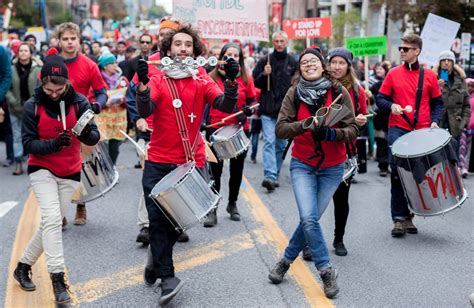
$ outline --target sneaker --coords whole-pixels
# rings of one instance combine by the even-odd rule
[[[394,224],[394,226],[391,232],[392,237],[401,237],[405,235],[405,232],[404,223],[400,221],[395,221]]]
[[[348,252],[347,251],[343,242],[341,241],[339,242],[333,242],[333,246],[335,249],[335,254],[339,256],[346,256]]]
[[[27,264],[19,262],[13,274],[14,279],[18,281],[22,290],[27,291],[34,291],[36,288],[35,284],[33,283],[31,279],[32,275],[31,266]]]
[[[143,227],[140,231],[138,235],[137,234],[136,242],[139,242],[145,245],[148,245],[150,241],[149,227]]]
[[[284,276],[290,267],[289,263],[288,265],[282,258],[269,273],[268,277],[272,283],[277,284],[281,283],[284,277]]]
[[[144,281],[147,286],[151,286],[156,283],[157,278],[156,273],[154,269],[151,251],[151,250],[150,246],[148,249],[147,256],[147,260],[146,265],[144,271]]]
[[[273,192],[275,189],[275,182],[269,179],[264,179],[262,182],[262,186],[266,188],[267,188],[268,192]]]
[[[335,297],[339,292],[339,288],[337,284],[337,271],[333,268],[332,267],[328,269],[321,273],[321,279],[323,283],[324,292],[326,296],[327,297],[331,299]]]
[[[184,230],[179,236],[177,240],[179,242],[187,242],[189,241],[189,237],[187,233]]]
[[[235,201],[229,201],[229,202],[227,206],[226,210],[230,215],[231,220],[236,221],[240,221],[240,213],[239,213],[237,208],[236,203]]]
[[[9,167],[14,163],[13,160],[7,159],[3,162],[2,166],[5,167]]]
[[[379,176],[384,177],[386,177],[388,174],[388,170],[386,170],[380,169],[379,172]]]
[[[205,219],[203,223],[203,226],[206,227],[212,227],[216,225],[217,223],[217,218],[216,209],[212,210],[211,210]]]
[[[406,232],[406,233],[413,234],[417,234],[418,232],[418,231],[416,227],[413,223],[411,219],[407,219],[403,222],[403,226]]]
[[[159,299],[159,306],[163,306],[169,303],[177,294],[182,288],[184,286],[185,282],[176,277],[171,277],[163,280],[160,285],[162,292],[161,290],[161,295]]]
[[[305,246],[302,251],[302,258],[306,261],[311,261],[313,260],[310,250],[308,246]]]
[[[256,159],[251,159],[251,163],[256,164],[257,163]]]

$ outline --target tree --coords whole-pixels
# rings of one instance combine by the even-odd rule
[[[165,16],[169,14],[163,6],[159,5],[153,5],[149,10],[148,14],[150,19],[160,19]]]
[[[98,4],[100,5],[99,18],[103,19],[107,19],[120,20],[128,16],[127,12],[126,7],[123,0],[97,0]]]
[[[344,46],[345,30],[346,27],[352,31],[355,28],[360,28],[362,24],[362,19],[359,10],[355,9],[346,12],[340,12],[332,17],[333,38],[335,46]]]
[[[406,29],[406,21],[413,23],[417,32],[421,31],[428,15],[429,12],[460,23],[462,32],[473,32],[474,28],[474,21],[470,20],[470,18],[474,13],[474,4],[459,0],[404,0],[372,0],[372,6],[376,8],[385,3],[389,13],[390,18],[395,21],[403,20],[402,31]],[[408,20],[403,19],[407,16]]]

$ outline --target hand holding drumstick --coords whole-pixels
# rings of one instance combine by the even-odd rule
[[[409,105],[404,108],[402,108],[399,104],[393,103],[391,107],[391,110],[393,114],[397,115],[401,115],[403,112],[410,113],[413,111],[413,107]]]

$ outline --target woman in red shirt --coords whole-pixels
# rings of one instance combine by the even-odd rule
[[[240,71],[238,76],[235,81],[238,83],[238,100],[233,112],[241,110],[245,111],[241,116],[232,118],[220,125],[215,126],[206,130],[207,139],[218,129],[224,126],[234,124],[242,125],[246,135],[249,136],[249,125],[246,117],[252,115],[252,110],[247,107],[256,102],[256,98],[255,89],[252,77],[246,73],[243,55],[241,48],[236,43],[228,43],[222,47],[219,57],[219,60],[226,58],[232,58],[239,63]],[[242,179],[244,164],[247,152],[247,150],[234,158],[230,159],[229,197],[226,210],[230,215],[231,220],[236,221],[240,221],[240,216],[236,204]],[[214,181],[214,187],[219,193],[221,185],[221,178],[224,162],[219,160],[217,163],[210,163],[211,168]],[[225,72],[222,65],[214,68],[209,75],[218,85],[223,91],[226,77]],[[207,121],[210,124],[219,122],[230,114],[218,110],[217,108],[211,107]],[[209,214],[204,224],[205,227],[211,227],[217,224],[216,210]]]
[[[298,66],[298,71],[294,82],[288,91],[283,101],[276,125],[275,133],[278,138],[293,138],[294,142],[291,155],[290,170],[293,189],[300,216],[300,221],[290,240],[282,258],[270,272],[269,279],[276,284],[281,283],[292,262],[296,259],[307,243],[314,259],[314,263],[322,279],[325,293],[328,298],[334,298],[339,291],[336,280],[337,273],[331,264],[325,239],[319,222],[333,195],[342,180],[346,156],[345,143],[353,141],[357,137],[358,129],[355,123],[352,104],[347,90],[338,83],[327,71],[321,54],[315,49],[307,49],[302,52]],[[342,105],[345,115],[336,124],[328,126],[321,126],[315,115],[316,111],[323,107],[329,107],[336,97],[340,92],[342,96],[338,103]]]

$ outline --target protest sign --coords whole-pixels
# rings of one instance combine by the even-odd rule
[[[321,18],[309,18],[286,20],[283,21],[283,29],[288,35],[289,39],[305,39],[309,38],[330,37],[332,33],[331,17],[323,17]]]
[[[173,16],[181,19],[192,24],[198,28],[203,38],[251,40],[268,41],[268,9],[266,1],[243,0],[173,0]]]
[[[433,66],[437,64],[439,55],[444,50],[450,50],[460,26],[460,24],[445,18],[429,13],[427,20],[421,33],[421,37],[423,41],[423,47],[419,57],[419,62]]]
[[[370,36],[372,37],[350,38],[346,38],[346,48],[352,52],[354,56],[369,56],[382,55],[386,54],[387,50],[386,43],[386,36]]]

